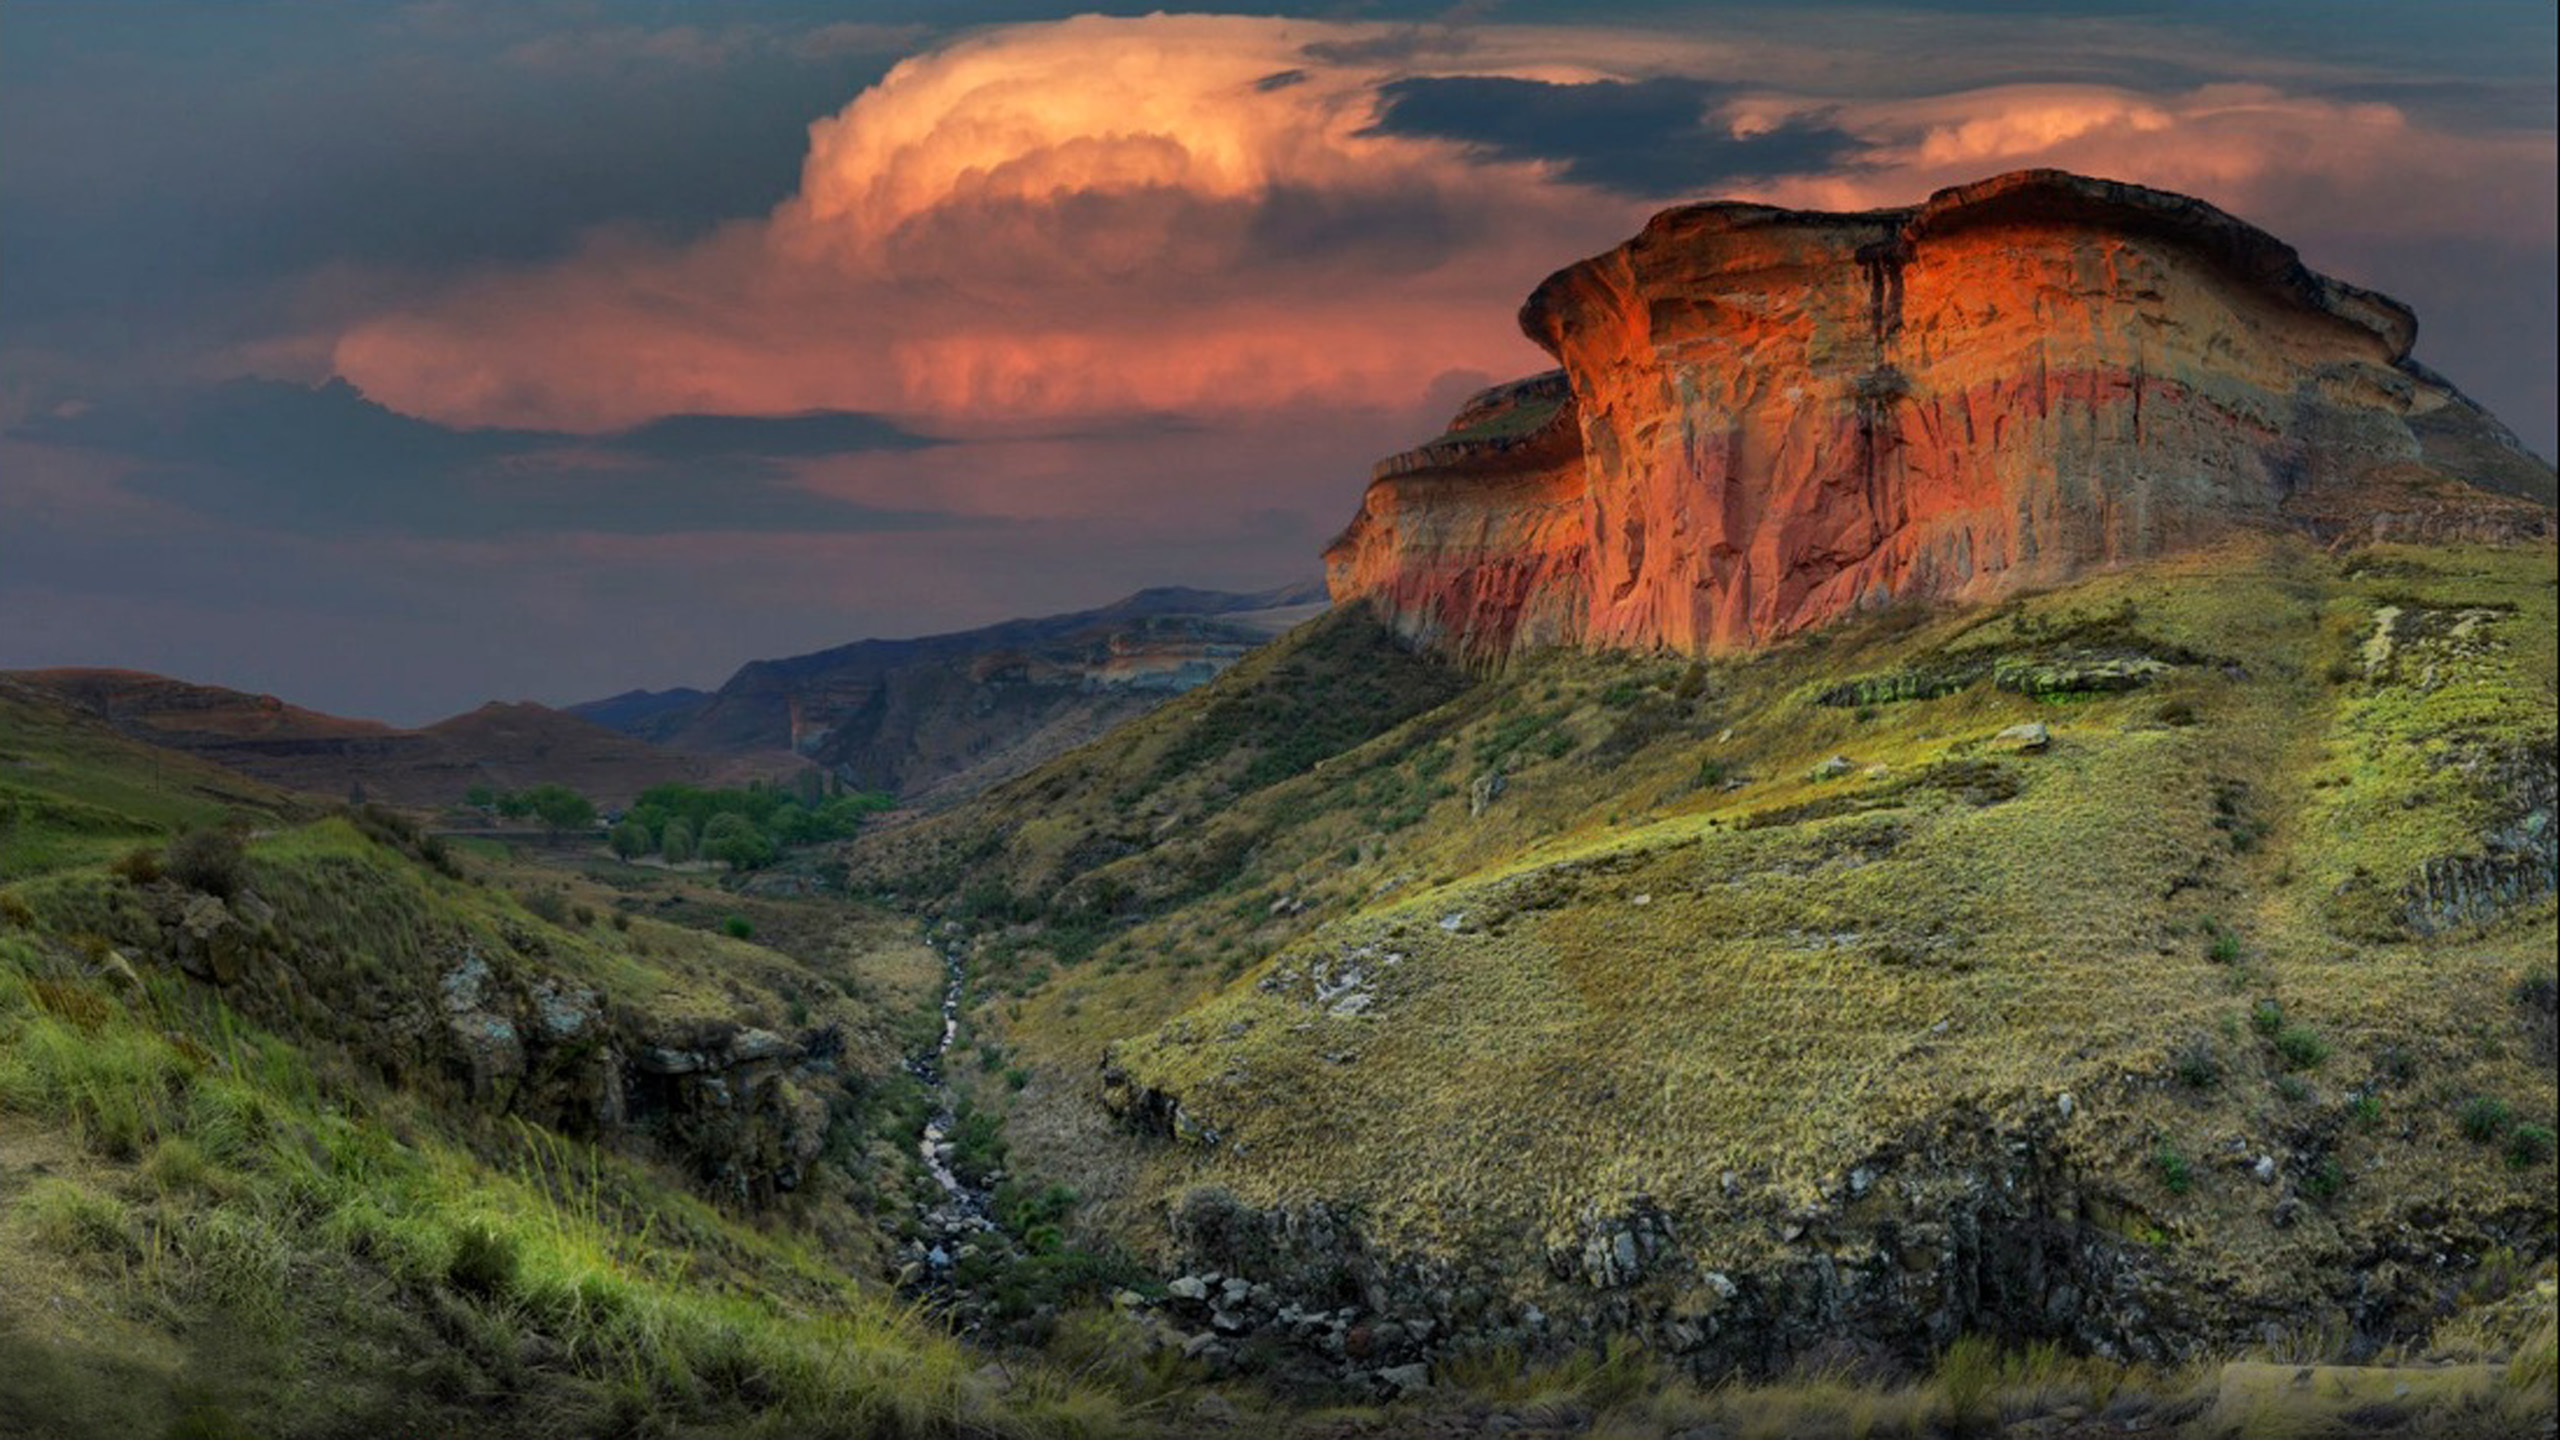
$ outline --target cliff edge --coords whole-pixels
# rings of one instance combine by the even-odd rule
[[[1530,646],[1569,643],[1710,653],[1750,648],[1853,611],[1908,599],[1980,600],[2208,542],[2242,526],[2300,527],[2327,539],[2507,540],[2552,533],[2555,472],[2450,383],[2409,358],[2417,320],[2400,302],[2311,271],[2284,242],[2201,201],[2134,185],[2036,169],[1949,189],[1912,208],[1836,214],[1722,202],[1672,208],[1619,248],[1556,272],[1530,295],[1520,323],[1562,368],[1476,396],[1438,440],[1380,463],[1357,518],[1325,554],[1334,599],[1367,598],[1399,632],[1485,663]]]

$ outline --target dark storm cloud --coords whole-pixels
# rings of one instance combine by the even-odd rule
[[[1852,137],[1818,120],[1796,120],[1744,139],[1708,122],[1711,113],[1733,88],[1711,81],[1668,77],[1629,82],[1556,83],[1507,77],[1461,76],[1401,79],[1380,87],[1382,110],[1371,133],[1459,140],[1496,159],[1562,161],[1567,179],[1631,195],[1653,197],[1701,190],[1739,178],[1819,170],[1835,166],[1858,147]]]
[[[559,254],[592,227],[609,224],[679,237],[769,206],[793,189],[806,125],[886,69],[894,55],[783,43],[703,48],[704,60],[580,68],[507,61],[528,42],[478,30],[434,44],[362,6],[343,12],[226,5],[219,15],[165,6],[141,24],[132,13],[62,7],[35,17],[13,12],[10,46],[0,53],[0,128],[7,132],[9,205],[0,211],[0,249],[21,281],[0,282],[0,316],[13,326],[79,326],[73,345],[96,341],[100,317],[144,317],[164,337],[173,322],[222,330],[240,325],[238,290],[297,279],[326,264],[426,275]],[[603,40],[581,45],[545,30],[564,57],[607,53]]]
[[[453,429],[391,412],[338,381],[314,388],[267,380],[237,380],[199,391],[39,418],[9,430],[9,439],[78,447],[140,462],[124,484],[133,491],[224,520],[311,535],[394,533],[458,539],[559,531],[640,535],[703,531],[878,531],[938,529],[984,521],[837,501],[791,484],[786,460],[881,451],[912,451],[943,443],[870,415],[837,411],[776,418],[676,414],[603,438],[509,429]]]

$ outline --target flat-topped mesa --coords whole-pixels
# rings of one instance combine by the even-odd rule
[[[1367,597],[1402,633],[1486,661],[1528,645],[1568,642],[1712,652],[1751,647],[1863,607],[1909,598],[1975,600],[2202,543],[2239,525],[2291,523],[2330,537],[2367,534],[2360,514],[2415,515],[2467,538],[2550,533],[2554,474],[2455,388],[2407,358],[2417,324],[2399,303],[2310,271],[2283,242],[2196,199],[2054,171],[2026,171],[1944,191],[1913,208],[1838,215],[1723,202],[1667,210],[1625,245],[1557,272],[1532,293],[1520,320],[1563,370],[1479,395],[1439,440],[1380,464],[1359,516],[1326,553],[1335,600]]]

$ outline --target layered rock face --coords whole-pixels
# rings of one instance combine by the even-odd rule
[[[1840,215],[1721,203],[1665,211],[1624,246],[1556,273],[1533,292],[1520,319],[1563,370],[1481,395],[1440,440],[1382,463],[1356,520],[1326,553],[1335,600],[1368,598],[1403,632],[1482,660],[1555,641],[1713,652],[1753,646],[1855,610],[1910,598],[1977,600],[2204,542],[2238,524],[2295,524],[2332,538],[2386,531],[2398,509],[2363,497],[2425,491],[2428,534],[2549,534],[2553,472],[2448,383],[2409,359],[2415,318],[2397,302],[2310,271],[2284,243],[2199,201],[2116,182],[2031,170],[1945,191],[1915,208]]]

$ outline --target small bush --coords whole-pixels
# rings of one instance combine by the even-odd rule
[[[2467,1139],[2484,1144],[2493,1142],[2506,1132],[2513,1120],[2511,1109],[2504,1100],[2487,1096],[2475,1096],[2464,1104],[2459,1113],[2459,1127]]]
[[[111,868],[113,873],[130,884],[140,886],[152,884],[162,878],[164,872],[161,851],[156,847],[144,846],[130,850],[113,863]]]
[[[34,912],[24,899],[15,894],[0,894],[0,919],[4,919],[14,926],[22,928],[32,927],[35,922]]]
[[[2382,1106],[2378,1096],[2368,1092],[2356,1096],[2351,1102],[2349,1108],[2349,1117],[2359,1128],[2369,1130],[2378,1126],[2381,1120]]]
[[[2297,1070],[2316,1068],[2333,1053],[2330,1044],[2315,1031],[2306,1026],[2295,1024],[2282,1027],[2274,1037],[2274,1046],[2279,1056],[2288,1067]]]
[[[731,914],[722,921],[722,932],[733,939],[746,940],[753,938],[754,928],[752,923],[745,915]]]
[[[240,837],[229,828],[206,827],[187,831],[169,845],[163,863],[167,874],[193,889],[226,900],[236,897],[246,884],[247,865]]]
[[[2186,1195],[2193,1188],[2193,1172],[2191,1163],[2181,1150],[2167,1142],[2162,1142],[2154,1151],[2153,1162],[2164,1186],[2174,1195]]]
[[[525,892],[521,898],[526,910],[541,920],[554,924],[567,923],[570,914],[569,903],[561,892],[549,888]]]
[[[473,1222],[462,1227],[456,1234],[454,1252],[446,1268],[446,1280],[456,1291],[485,1300],[504,1299],[514,1291],[521,1260],[513,1237],[483,1222]]]
[[[2334,1198],[2344,1189],[2345,1177],[2343,1169],[2334,1156],[2323,1159],[2303,1181],[2301,1187],[2304,1194],[2315,1201],[2326,1201]]]
[[[2216,963],[2227,965],[2236,963],[2241,957],[2242,951],[2241,943],[2236,933],[2217,929],[2209,947],[2209,957]]]
[[[2285,1012],[2281,1001],[2271,998],[2258,1000],[2252,1010],[2250,1020],[2252,1026],[2260,1035],[2272,1038],[2285,1027]]]
[[[2208,1038],[2199,1036],[2182,1045],[2173,1056],[2175,1072],[2182,1083],[2192,1089],[2210,1089],[2217,1085],[2221,1077],[2221,1067],[2216,1049]]]
[[[2519,1169],[2529,1168],[2550,1161],[2555,1154],[2555,1134],[2551,1128],[2536,1124],[2518,1124],[2509,1134],[2506,1152],[2510,1165]]]

